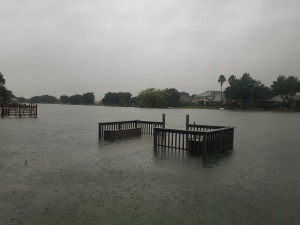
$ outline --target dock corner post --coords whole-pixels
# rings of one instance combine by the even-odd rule
[[[99,135],[98,133],[99,139],[100,141],[102,137],[101,131],[102,133],[101,128],[101,126],[99,122],[98,125],[98,129]]]
[[[186,130],[189,130],[189,115],[186,115]]]
[[[207,134],[205,131],[205,134],[203,136],[203,147],[204,157],[206,157],[207,153]]]
[[[223,151],[224,148],[223,143],[223,132],[221,129],[220,134],[220,150],[218,151]]]
[[[19,102],[19,118],[21,118],[21,104]]]
[[[232,129],[231,136],[232,134],[231,141],[231,149],[233,149],[234,143],[234,126]]]
[[[137,128],[138,120],[135,120],[134,122],[135,128]]]
[[[1,117],[4,117],[4,108],[2,104],[1,105]]]
[[[165,114],[162,114],[162,118],[163,128],[165,128]]]
[[[154,141],[154,150],[158,149],[157,148],[157,130],[154,126],[153,131],[154,129],[154,139],[153,137]]]

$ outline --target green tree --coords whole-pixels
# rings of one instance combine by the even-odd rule
[[[128,92],[122,92],[118,93],[121,94],[121,99],[123,106],[130,106],[131,104],[132,94]],[[120,106],[120,101],[119,104]]]
[[[107,92],[102,100],[102,102],[104,105],[115,106],[130,106],[131,104],[132,94],[128,92],[117,92],[119,93],[113,92]]]
[[[233,83],[237,80],[235,75],[230,75],[230,77],[228,79],[229,84],[232,85],[233,85]]]
[[[6,81],[5,80],[3,75],[0,71],[0,103],[6,103],[10,102],[11,98],[13,97],[13,93],[4,86]]]
[[[263,101],[272,97],[272,93],[270,88],[265,86],[264,84],[259,84],[255,89],[253,98],[256,100],[258,100]]]
[[[223,106],[223,94],[222,91],[223,93],[222,89],[223,83],[226,82],[226,78],[225,75],[220,75],[218,79],[219,84],[220,82],[221,90],[221,106]]]
[[[73,95],[69,97],[69,100],[70,104],[75,104],[76,105],[81,104],[82,100],[82,96],[78,94],[74,95]]]
[[[0,71],[0,85],[5,85],[5,80],[3,75]]]
[[[120,100],[119,95],[117,93],[109,92],[108,93],[107,92],[102,100],[102,103],[105,105],[114,106],[112,105],[117,105]]]
[[[180,101],[181,95],[175,88],[169,88],[162,90],[164,91],[167,98],[167,106],[170,107],[174,107],[178,106]]]
[[[133,106],[137,106],[137,98],[138,100],[137,96],[133,97],[132,97],[130,101],[130,105]]]
[[[252,99],[255,93],[255,89],[256,87],[259,83],[251,77],[249,73],[244,73],[240,79],[239,94],[240,99],[241,99],[244,104],[245,107],[249,106],[248,105],[249,100]]]
[[[93,92],[88,92],[84,94],[83,93],[81,100],[83,104],[87,104],[90,105],[94,104],[95,100],[95,96]]]
[[[9,90],[7,90],[5,86],[0,85],[0,103],[9,103],[12,97],[13,97],[13,93]]]
[[[29,99],[31,101],[29,102],[38,103],[44,103],[53,104],[58,102],[58,99],[56,97],[48,95],[44,95],[40,96],[35,96]]]
[[[19,103],[26,103],[27,101],[27,99],[23,97],[18,97],[16,98]]]
[[[269,94],[268,88],[264,86],[261,82],[256,80],[251,77],[249,73],[244,73],[241,78],[237,79],[234,75],[231,75],[228,80],[230,85],[230,86],[225,89],[224,93],[226,97],[231,103],[236,102],[242,102],[244,106],[244,107],[248,107],[248,104],[250,100],[264,100],[268,98],[269,96],[268,92]]]
[[[238,82],[239,82],[236,77],[235,75],[230,75],[229,79],[228,77],[228,82],[230,86],[231,87],[227,87],[224,92],[226,98],[232,105],[238,97],[237,95],[238,91],[239,90],[237,90],[239,86]]]
[[[147,89],[142,91],[138,94],[137,99],[137,104],[139,107],[154,108],[163,108],[167,107],[168,103],[168,97],[165,91],[162,91],[158,89],[153,88],[149,88]]]
[[[69,97],[67,95],[64,95],[60,96],[60,103],[64,104],[68,104],[69,102]]]
[[[300,92],[300,82],[297,77],[293,76],[289,76],[287,77],[283,75],[279,75],[276,81],[273,81],[273,83],[271,86],[272,92],[276,95],[280,95],[281,99],[282,97],[283,104],[283,108],[286,109],[290,108],[291,104],[292,101],[297,92]]]

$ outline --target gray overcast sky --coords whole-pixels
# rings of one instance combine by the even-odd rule
[[[97,100],[101,99],[107,91],[128,91],[135,95],[140,91],[150,87],[162,89],[171,87],[193,94],[198,94],[207,90],[219,90],[218,78],[219,74],[240,76],[247,71],[256,79],[260,80],[268,86],[281,74],[299,76],[300,66],[300,0],[124,0],[0,0],[0,70],[7,81],[6,86],[17,96],[31,97],[40,94],[47,94],[57,96],[79,94],[94,92]]]

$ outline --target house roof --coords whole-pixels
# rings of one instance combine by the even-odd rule
[[[187,95],[181,95],[180,102],[184,102],[182,103],[187,102],[193,101],[192,100],[193,98]]]
[[[269,101],[282,102],[282,99],[280,95],[275,95],[277,96],[273,96]],[[296,94],[293,98],[293,100],[298,101],[300,101],[300,92],[296,93]]]
[[[208,91],[207,91],[197,95],[194,96],[197,97],[214,97],[218,95],[221,95],[221,92],[219,91],[214,91],[210,90]]]
[[[197,95],[194,95],[194,98],[205,101],[221,101],[221,91],[213,91],[209,90],[211,91],[207,91]],[[224,95],[223,98],[224,100]]]

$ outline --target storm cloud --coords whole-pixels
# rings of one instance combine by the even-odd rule
[[[0,0],[0,69],[7,82],[6,86],[17,96],[31,97],[38,94],[48,94],[56,96],[79,94],[87,92],[94,92],[97,100],[101,99],[107,91],[128,91],[136,95],[140,91],[149,87],[160,88],[174,87],[180,91],[196,94],[209,90],[219,90],[218,77],[221,73],[227,76],[233,74],[239,76],[246,72],[269,86],[280,74],[299,76],[300,67],[299,63],[300,55],[300,1],[296,0],[178,0],[29,0]]]

